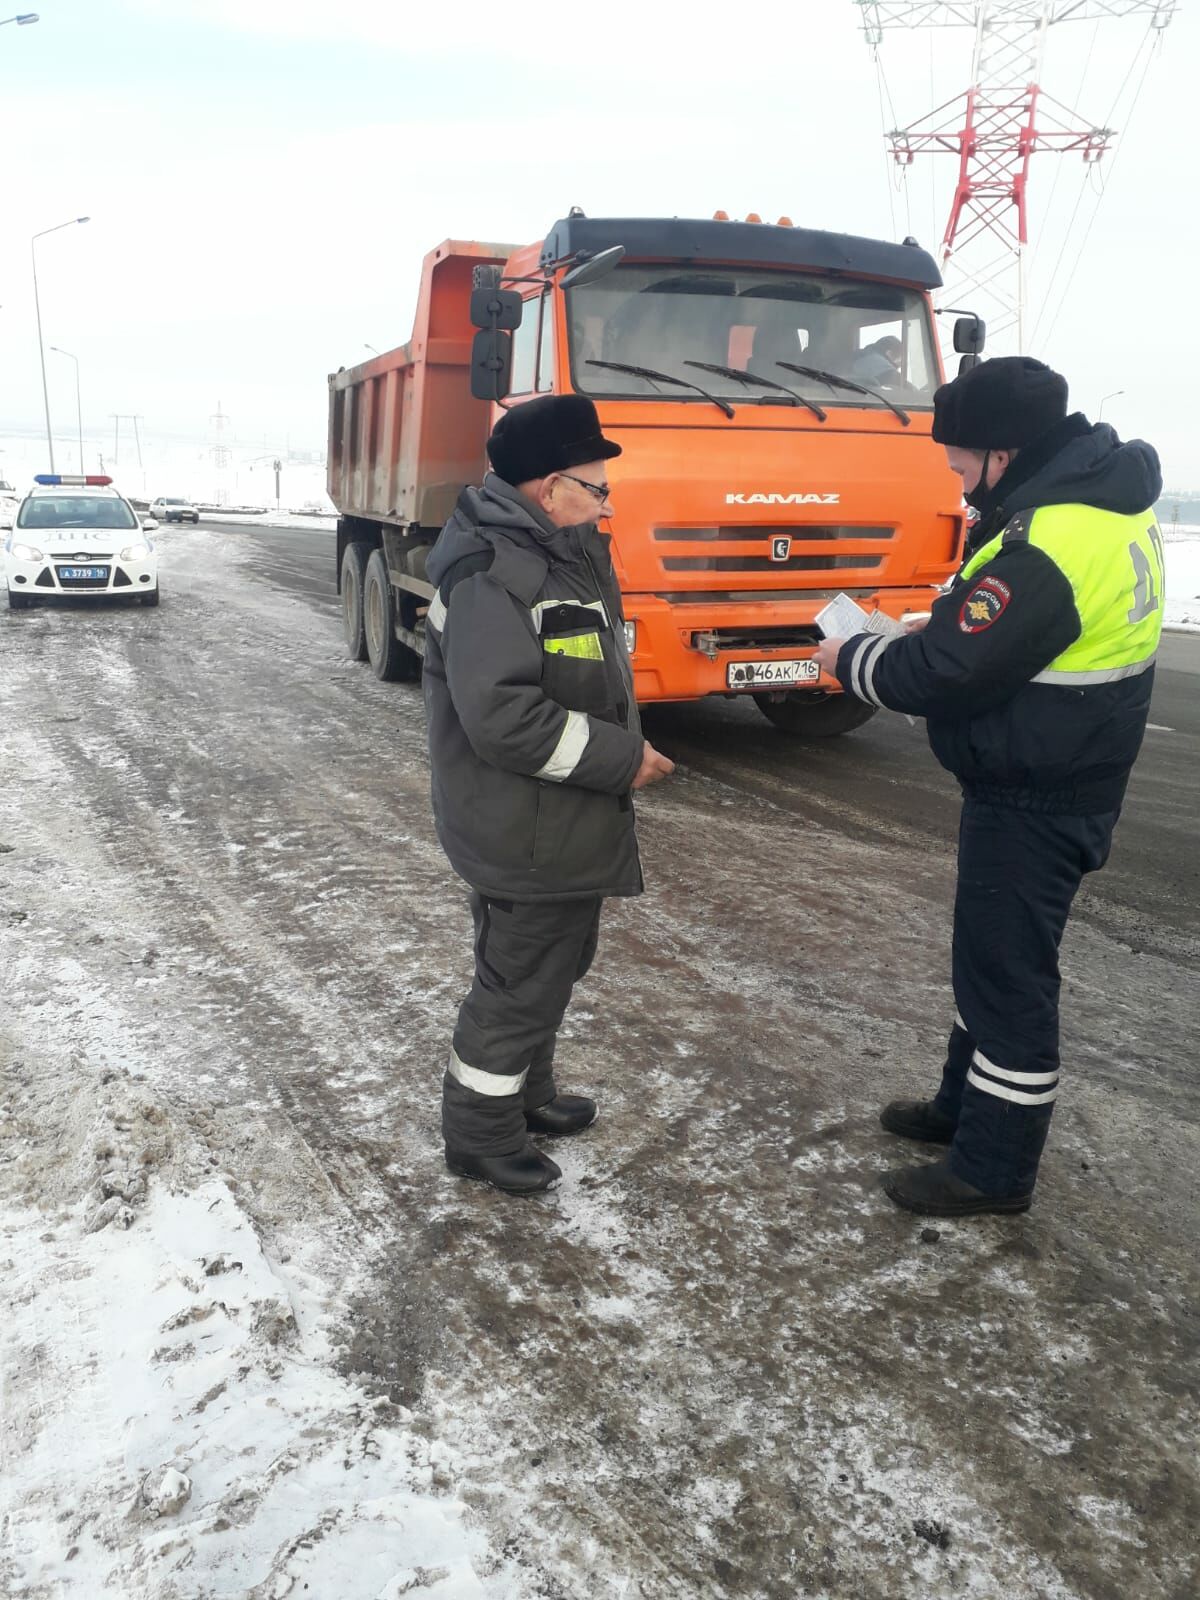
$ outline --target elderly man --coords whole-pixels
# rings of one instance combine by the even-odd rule
[[[904,1137],[949,1145],[945,1161],[890,1173],[883,1186],[895,1204],[941,1217],[1028,1209],[1059,1086],[1059,944],[1081,877],[1103,866],[1146,724],[1162,620],[1163,549],[1152,507],[1162,488],[1158,457],[1144,441],[1120,442],[1111,427],[1067,412],[1067,384],[1061,376],[1031,358],[1011,357],[979,364],[935,394],[933,429],[978,516],[957,578],[923,629],[890,641],[875,635],[823,641],[816,656],[848,691],[877,706],[926,717],[930,746],[963,789],[953,940],[953,985],[957,1010],[939,1091],[930,1101],[894,1101],[882,1112],[883,1127]]]
[[[469,888],[475,931],[475,978],[459,1012],[443,1086],[444,1155],[451,1171],[521,1195],[547,1189],[562,1173],[530,1140],[529,1135],[564,1136],[584,1130],[598,1115],[594,1100],[557,1090],[553,1070],[555,1039],[575,982],[586,974],[595,953],[603,897],[639,895],[642,888],[631,791],[669,775],[674,765],[643,739],[635,700],[620,596],[599,518],[612,514],[605,468],[621,447],[603,438],[594,404],[581,396],[549,396],[507,410],[487,442],[491,471],[479,489],[466,488],[429,557],[427,575],[438,591],[428,610],[424,676],[435,818],[440,842]]]

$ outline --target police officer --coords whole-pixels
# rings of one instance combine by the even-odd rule
[[[438,591],[428,610],[424,675],[435,818],[440,842],[468,886],[475,930],[475,978],[458,1016],[443,1086],[444,1155],[451,1171],[517,1194],[544,1190],[562,1174],[528,1137],[573,1135],[593,1123],[598,1111],[593,1099],[557,1090],[553,1069],[555,1038],[575,982],[586,974],[596,950],[602,898],[638,895],[642,888],[631,791],[666,776],[674,766],[642,738],[619,592],[599,518],[612,514],[605,467],[622,449],[603,437],[593,402],[578,396],[546,396],[507,410],[487,442],[492,469],[480,488],[466,488],[428,558],[428,576]]]
[[[950,1146],[942,1162],[890,1172],[883,1184],[893,1202],[912,1211],[941,1216],[1025,1211],[1030,1201],[1059,1086],[1058,947],[1082,876],[1103,866],[1146,724],[1162,620],[1163,549],[1152,507],[1162,488],[1157,454],[1144,441],[1121,443],[1112,428],[1067,412],[1067,384],[1061,376],[1029,357],[984,362],[936,391],[932,431],[979,516],[953,587],[935,603],[925,628],[891,641],[872,635],[823,642],[817,656],[849,692],[874,705],[925,717],[933,753],[959,780],[963,791],[952,956],[956,1013],[940,1087],[932,1101],[894,1101],[882,1111],[882,1126],[897,1135]]]

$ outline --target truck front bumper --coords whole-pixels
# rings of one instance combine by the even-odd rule
[[[825,673],[787,685],[731,682],[730,664],[809,661],[822,635],[815,618],[837,591],[820,591],[799,599],[794,594],[777,601],[714,600],[699,596],[682,602],[657,595],[625,595],[624,602],[627,624],[632,625],[632,661],[637,702],[686,701],[708,696],[770,691],[774,687],[839,691],[837,680]],[[927,613],[940,591],[927,585],[873,592],[850,591],[858,604],[868,612],[879,609],[894,618]]]

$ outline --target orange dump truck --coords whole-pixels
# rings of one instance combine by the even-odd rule
[[[604,432],[624,448],[608,474],[614,487],[613,560],[623,595],[638,698],[643,703],[749,693],[772,723],[809,736],[841,733],[865,721],[871,709],[844,696],[812,659],[818,610],[839,591],[897,618],[928,609],[933,589],[955,570],[964,532],[960,487],[930,436],[933,390],[942,379],[930,292],[941,283],[934,261],[919,247],[750,220],[590,219],[573,211],[534,246],[448,241],[426,256],[412,337],[406,345],[330,377],[329,493],[338,509],[337,569],[348,648],[384,678],[417,677],[428,601],[424,558],[462,488],[486,472],[485,442],[499,408],[545,393],[581,393],[596,401]],[[968,316],[955,325],[955,347],[975,361],[983,325]]]

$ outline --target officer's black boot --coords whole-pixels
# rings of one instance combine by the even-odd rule
[[[903,1137],[933,1143],[950,1144],[954,1137],[957,1121],[939,1110],[935,1101],[895,1100],[886,1105],[880,1116],[880,1123],[885,1130]]]
[[[1006,1196],[989,1195],[954,1175],[947,1160],[934,1165],[901,1169],[887,1174],[882,1181],[883,1190],[893,1202],[904,1209],[921,1214],[942,1217],[958,1217],[987,1213],[1011,1214],[1027,1211],[1031,1205],[1032,1191]]]
[[[579,1133],[594,1123],[599,1112],[596,1102],[585,1096],[567,1093],[557,1093],[552,1099],[534,1109],[526,1108],[524,1115],[527,1129],[530,1133],[548,1137],[561,1137]]]
[[[527,1141],[522,1149],[510,1155],[484,1155],[453,1150],[449,1145],[445,1149],[446,1166],[458,1176],[486,1182],[507,1193],[526,1195],[541,1192],[549,1188],[561,1178],[561,1168]]]

